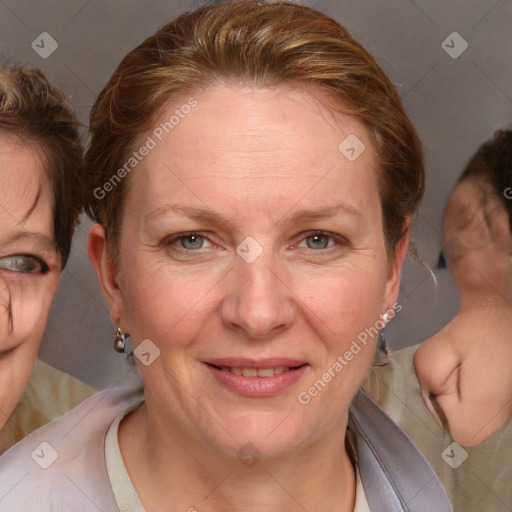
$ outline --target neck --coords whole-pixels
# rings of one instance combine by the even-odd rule
[[[319,512],[326,510],[341,512],[353,512],[355,501],[355,472],[345,447],[346,419],[317,441],[280,457],[270,458],[263,457],[254,464],[245,465],[235,456],[229,456],[191,437],[189,433],[174,425],[165,424],[144,405],[122,421],[118,435],[120,447],[128,472],[141,501],[148,512],[167,510],[169,503],[173,503],[173,509],[194,512],[234,512],[243,508],[245,512],[261,512],[270,510]]]
[[[474,312],[481,313],[481,311],[498,313],[503,310],[509,315],[512,307],[512,294],[509,296],[500,293],[494,289],[479,289],[475,290],[471,289],[464,289],[459,291],[460,301],[459,311],[466,313]]]

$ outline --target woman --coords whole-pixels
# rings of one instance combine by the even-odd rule
[[[392,353],[388,367],[373,368],[363,388],[394,418],[423,452],[440,478],[456,511],[477,510],[508,511],[512,503],[512,468],[510,464],[512,429],[510,418],[512,393],[512,347],[510,341],[512,325],[512,202],[506,197],[512,183],[512,131],[497,131],[493,138],[482,145],[468,163],[446,205],[443,223],[444,256],[460,296],[460,307],[456,315],[444,328],[421,344]]]
[[[411,215],[422,197],[424,172],[420,142],[390,81],[371,57],[338,23],[318,12],[296,4],[241,1],[203,7],[177,18],[128,54],[101,93],[91,113],[91,145],[88,152],[87,210],[98,223],[90,232],[88,251],[117,327],[116,348],[121,351],[128,332],[144,383],[144,394],[116,389],[98,394],[48,428],[43,428],[6,454],[0,464],[0,503],[12,510],[53,510],[73,505],[74,510],[225,510],[448,511],[452,509],[435,475],[415,446],[363,392],[357,391],[373,361],[378,331],[395,312],[401,266],[407,249]]]
[[[465,446],[473,446],[479,444],[507,423],[512,412],[512,346],[509,339],[512,327],[512,205],[505,192],[512,186],[512,131],[501,131],[481,147],[468,164],[447,204],[444,219],[444,253],[460,296],[460,308],[454,319],[442,330],[423,344],[415,354],[415,365],[421,385],[425,402],[440,424],[449,429],[454,439]]]
[[[80,210],[79,188],[82,151],[76,122],[63,94],[49,83],[39,70],[22,67],[0,68],[0,313],[0,452],[5,450],[28,433],[47,422],[58,417],[90,395],[92,390],[75,379],[36,360],[37,354],[61,272],[69,255],[72,235]],[[35,366],[35,371],[29,389],[24,393]]]

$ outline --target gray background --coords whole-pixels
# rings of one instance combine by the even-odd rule
[[[427,271],[409,255],[405,265],[400,301],[405,307],[386,329],[386,338],[392,350],[418,343],[440,330],[456,313],[458,306],[457,293],[448,271],[436,269],[441,243],[441,223],[444,207],[456,180],[466,162],[480,144],[491,137],[495,130],[512,126],[512,0],[389,0],[318,0],[300,2],[321,10],[339,21],[374,55],[399,89],[407,110],[424,143],[427,163],[427,182],[425,198],[415,221],[413,241],[421,257],[434,271],[438,281],[437,289]],[[200,5],[201,1],[75,0],[0,0],[0,49],[3,61],[28,63],[40,66],[73,100],[85,124],[93,101],[124,55],[149,35],[182,12]],[[85,219],[75,236],[71,258],[64,272],[40,353],[41,359],[98,387],[112,385],[126,373],[126,361],[112,350],[114,332],[105,303],[85,251],[89,222]],[[453,31],[459,33],[468,44],[468,49],[457,58],[451,58],[441,44]],[[48,32],[58,43],[57,50],[44,60],[31,46],[42,32]],[[461,47],[455,40],[455,50]]]

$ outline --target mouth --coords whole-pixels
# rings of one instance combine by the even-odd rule
[[[301,361],[291,360],[269,360],[265,361],[243,360],[218,360],[205,362],[205,365],[220,386],[245,396],[260,397],[275,395],[300,381],[310,365]]]
[[[296,370],[296,369],[306,365],[305,363],[301,365],[289,367],[291,366],[261,367],[262,368],[251,367],[238,367],[220,366],[206,363],[220,371],[232,373],[236,375],[250,378],[253,377],[266,378],[275,376],[291,370]]]

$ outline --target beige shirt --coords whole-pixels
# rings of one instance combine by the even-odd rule
[[[125,467],[120,450],[118,440],[118,428],[121,420],[130,412],[139,406],[140,402],[122,412],[111,425],[107,432],[105,443],[105,456],[108,475],[110,480],[114,496],[120,512],[146,512],[135,490]],[[356,465],[356,499],[354,512],[371,512],[369,508],[365,493],[363,487],[358,467]]]
[[[441,481],[452,503],[455,512],[483,511],[496,512],[511,512],[512,506],[512,421],[479,445],[474,447],[464,447],[453,443],[449,433],[442,430],[423,402],[413,364],[413,356],[419,344],[393,353],[389,356],[390,364],[385,366],[373,367],[362,387],[409,436],[423,453]]]
[[[36,360],[34,370],[25,393],[7,423],[0,437],[0,454],[2,453],[36,429],[58,418],[92,395],[97,391],[74,377],[48,365],[40,360]]]

